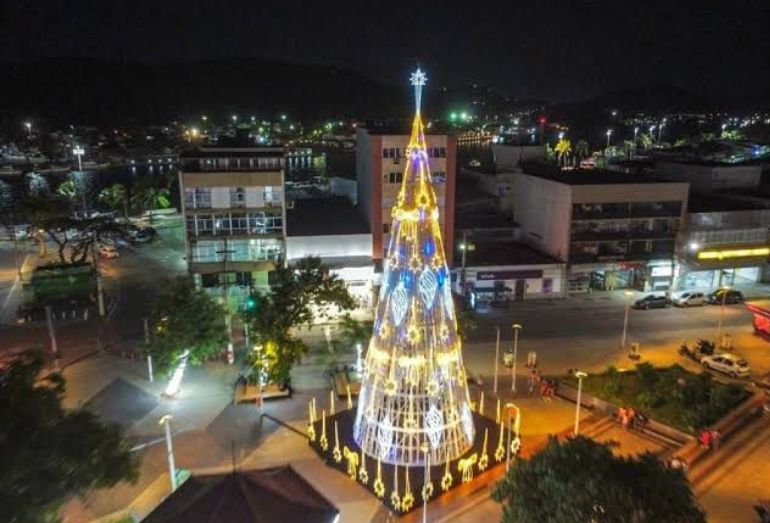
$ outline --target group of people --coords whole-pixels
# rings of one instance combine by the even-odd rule
[[[528,385],[528,391],[530,395],[538,389],[541,396],[545,401],[549,401],[554,397],[556,388],[556,381],[547,379],[541,377],[536,369],[531,369]]]
[[[699,435],[698,439],[702,448],[709,449],[713,449],[718,448],[720,443],[721,435],[720,431],[716,429],[704,429]]]
[[[617,418],[625,430],[629,427],[639,430],[641,430],[647,422],[647,418],[642,414],[638,412],[632,407],[620,407],[616,414]]]

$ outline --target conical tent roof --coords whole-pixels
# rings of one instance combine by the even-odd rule
[[[475,436],[451,290],[451,281],[445,258],[435,194],[432,185],[420,108],[421,91],[427,79],[419,68],[412,76],[415,93],[416,108],[401,189],[392,213],[392,227],[373,332],[366,358],[354,432],[355,440],[366,454],[387,463],[416,465],[424,462],[426,451],[430,453],[430,464],[438,464],[457,458],[470,448]]]

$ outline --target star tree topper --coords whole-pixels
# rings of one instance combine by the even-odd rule
[[[415,96],[416,112],[420,113],[422,87],[426,85],[427,81],[427,76],[418,66],[417,70],[412,73],[410,77],[411,84],[414,86],[415,92]]]

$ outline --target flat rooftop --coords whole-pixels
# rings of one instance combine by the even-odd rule
[[[294,209],[287,208],[287,235],[292,237],[301,236],[314,236],[360,234],[366,234],[370,232],[369,228],[357,209],[346,197],[329,197],[328,198],[306,199],[293,200]]]
[[[550,180],[567,185],[605,185],[628,184],[656,184],[683,183],[676,181],[659,179],[654,176],[634,173],[630,174],[612,171],[600,170],[573,170],[569,171],[556,173],[538,172],[525,172],[525,174],[536,177]]]
[[[546,254],[542,253],[523,243],[517,242],[486,242],[482,243],[475,243],[475,250],[469,250],[466,255],[466,267],[497,266],[537,265],[550,264],[558,264],[562,262]]]
[[[210,147],[208,146],[185,150],[180,154],[180,158],[185,159],[212,158],[225,157],[223,158],[246,157],[280,157],[284,156],[286,150],[282,147],[268,146],[232,147]]]
[[[412,119],[400,121],[366,122],[361,124],[357,127],[365,130],[371,135],[393,135],[398,136],[402,135],[407,136],[411,136]],[[451,130],[444,125],[435,123],[428,127],[430,119],[423,120],[425,135],[447,135],[454,134]]]

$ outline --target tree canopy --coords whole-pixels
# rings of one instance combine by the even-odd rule
[[[224,320],[224,308],[211,296],[203,290],[197,289],[188,277],[182,276],[168,281],[163,284],[152,314],[151,324],[153,328],[151,332],[149,351],[159,372],[168,373],[174,366],[184,352],[189,350],[189,360],[193,363],[199,363],[219,353],[227,342],[228,338]]]
[[[545,448],[530,458],[517,460],[491,496],[503,505],[502,523],[584,523],[588,522],[607,523],[705,523],[705,517],[698,505],[683,472],[666,467],[658,458],[649,453],[629,458],[615,456],[607,446],[581,436],[562,442],[553,437]]]
[[[334,307],[344,310],[354,309],[355,304],[346,287],[344,282],[335,275],[316,257],[308,257],[298,261],[289,267],[278,266],[271,276],[271,294],[254,293],[250,299],[256,306],[247,308],[244,312],[244,320],[249,323],[258,342],[265,345],[267,356],[273,360],[270,365],[269,378],[282,384],[288,381],[291,367],[307,349],[306,345],[292,334],[292,329],[311,322],[316,314],[322,317],[328,316]]]
[[[24,354],[0,372],[0,483],[0,505],[4,521],[28,523],[54,520],[58,508],[68,497],[94,488],[111,487],[124,480],[133,481],[138,477],[138,463],[132,454],[119,426],[101,422],[95,414],[81,409],[65,411],[61,403],[64,392],[64,380],[58,373],[40,379],[41,359],[33,354]]]

